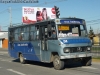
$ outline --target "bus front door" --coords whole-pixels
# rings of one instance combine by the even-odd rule
[[[45,32],[45,26],[40,26],[40,28],[39,32],[40,36],[39,36],[41,40],[41,44],[40,49],[41,53],[40,51],[41,55],[41,60],[42,62],[46,62],[47,61],[46,58],[48,53],[46,52],[48,52],[47,49],[47,44],[48,46],[46,37]]]

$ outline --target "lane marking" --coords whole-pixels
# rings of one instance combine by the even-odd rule
[[[7,70],[20,75],[26,75],[26,74],[16,71],[12,69],[7,69]]]
[[[82,68],[93,69],[99,69],[97,68],[92,67],[86,66],[88,67],[80,67]]]

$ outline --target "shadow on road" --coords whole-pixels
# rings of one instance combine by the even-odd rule
[[[16,59],[12,60],[12,62],[15,62],[20,63],[19,59]]]
[[[53,68],[53,63],[46,63],[34,61],[26,61],[26,64],[35,65],[43,67]],[[72,68],[81,67],[82,66],[80,62],[74,62],[70,61],[65,64],[65,68]],[[20,63],[19,59],[16,59],[14,60],[11,61],[14,62]]]

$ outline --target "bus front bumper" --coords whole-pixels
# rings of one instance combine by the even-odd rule
[[[92,53],[89,53],[85,54],[69,54],[65,56],[64,54],[64,56],[60,56],[60,59],[64,59],[77,58],[88,57],[92,56]]]

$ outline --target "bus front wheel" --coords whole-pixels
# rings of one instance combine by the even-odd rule
[[[53,60],[53,64],[55,69],[58,70],[64,69],[64,61],[60,60],[60,59],[58,55],[55,55]]]
[[[24,58],[22,54],[20,54],[20,58],[19,56],[20,60],[20,62],[23,64],[25,64],[25,62]]]

